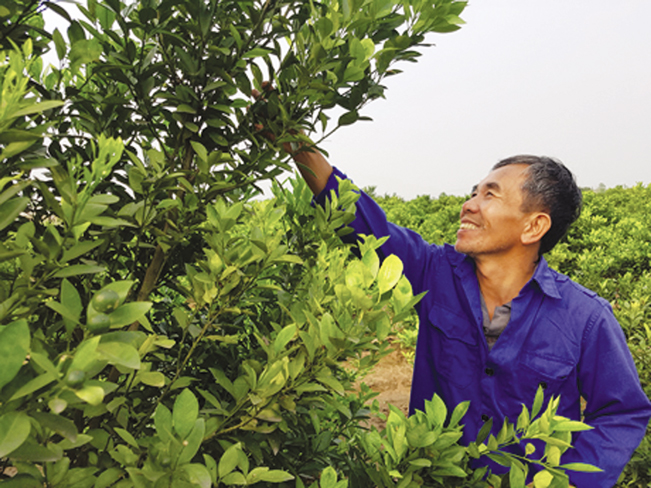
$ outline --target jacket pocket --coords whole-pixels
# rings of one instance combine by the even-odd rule
[[[539,386],[545,390],[545,397],[558,394],[561,386],[573,372],[576,365],[565,359],[559,358],[554,356],[525,352],[522,356],[519,362],[520,370],[520,384],[524,392],[523,400],[530,398],[529,402],[533,402],[536,392]]]

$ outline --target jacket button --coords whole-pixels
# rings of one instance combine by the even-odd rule
[[[494,374],[494,370],[492,368],[488,367],[485,369],[485,373],[489,376],[493,376]]]
[[[481,418],[483,422],[487,422],[489,420],[489,416],[485,414],[483,414],[482,413]]]

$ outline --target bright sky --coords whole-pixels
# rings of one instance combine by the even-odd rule
[[[373,102],[363,112],[375,120],[342,128],[322,146],[330,153],[330,160],[361,186],[376,185],[378,194],[396,194],[408,199],[423,194],[465,194],[484,176],[495,162],[511,155],[525,153],[558,157],[576,174],[579,186],[596,187],[602,182],[608,187],[651,182],[651,2],[643,0],[571,0],[472,0],[462,16],[467,23],[459,31],[430,38],[438,46],[427,48],[417,63],[398,65],[405,72],[387,80],[387,99]]]
[[[332,162],[362,186],[376,186],[378,194],[396,194],[408,199],[423,194],[467,194],[495,162],[511,155],[525,153],[559,157],[576,175],[580,186],[651,184],[651,2],[647,0],[474,0],[461,15],[467,23],[457,32],[430,37],[436,47],[426,48],[418,62],[396,65],[405,72],[386,80],[387,99],[373,102],[362,112],[375,120],[342,128],[323,144]]]

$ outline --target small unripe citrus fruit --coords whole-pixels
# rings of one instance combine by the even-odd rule
[[[108,331],[110,328],[110,320],[109,316],[103,313],[100,313],[93,316],[89,319],[87,323],[87,327],[90,332],[97,333],[102,333]]]
[[[115,310],[119,306],[120,298],[117,292],[109,289],[105,289],[97,293],[92,299],[91,304],[96,311],[104,313],[109,313]]]
[[[65,380],[66,385],[72,388],[76,388],[82,385],[85,379],[85,372],[82,370],[72,370],[67,373]]]

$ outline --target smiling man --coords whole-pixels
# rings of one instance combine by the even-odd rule
[[[484,422],[493,417],[495,435],[506,417],[516,420],[524,402],[530,409],[538,386],[545,388],[545,397],[560,395],[559,415],[588,423],[594,429],[575,434],[573,448],[564,453],[561,463],[586,462],[604,469],[602,473],[569,473],[571,483],[580,488],[612,487],[644,435],[651,412],[651,405],[640,386],[638,376],[621,329],[607,301],[548,267],[543,254],[551,250],[579,215],[582,197],[572,175],[562,163],[546,157],[516,156],[499,162],[477,186],[462,207],[456,245],[432,246],[414,232],[388,222],[382,209],[364,192],[357,203],[352,239],[361,235],[390,236],[379,252],[384,256],[394,254],[400,257],[415,293],[428,292],[418,306],[420,322],[409,410],[420,409],[436,393],[450,406],[470,400],[462,442],[473,442]],[[346,178],[317,152],[302,151],[293,155],[301,172],[320,204],[337,186],[337,178]],[[585,411],[581,410],[581,397],[586,401]]]

